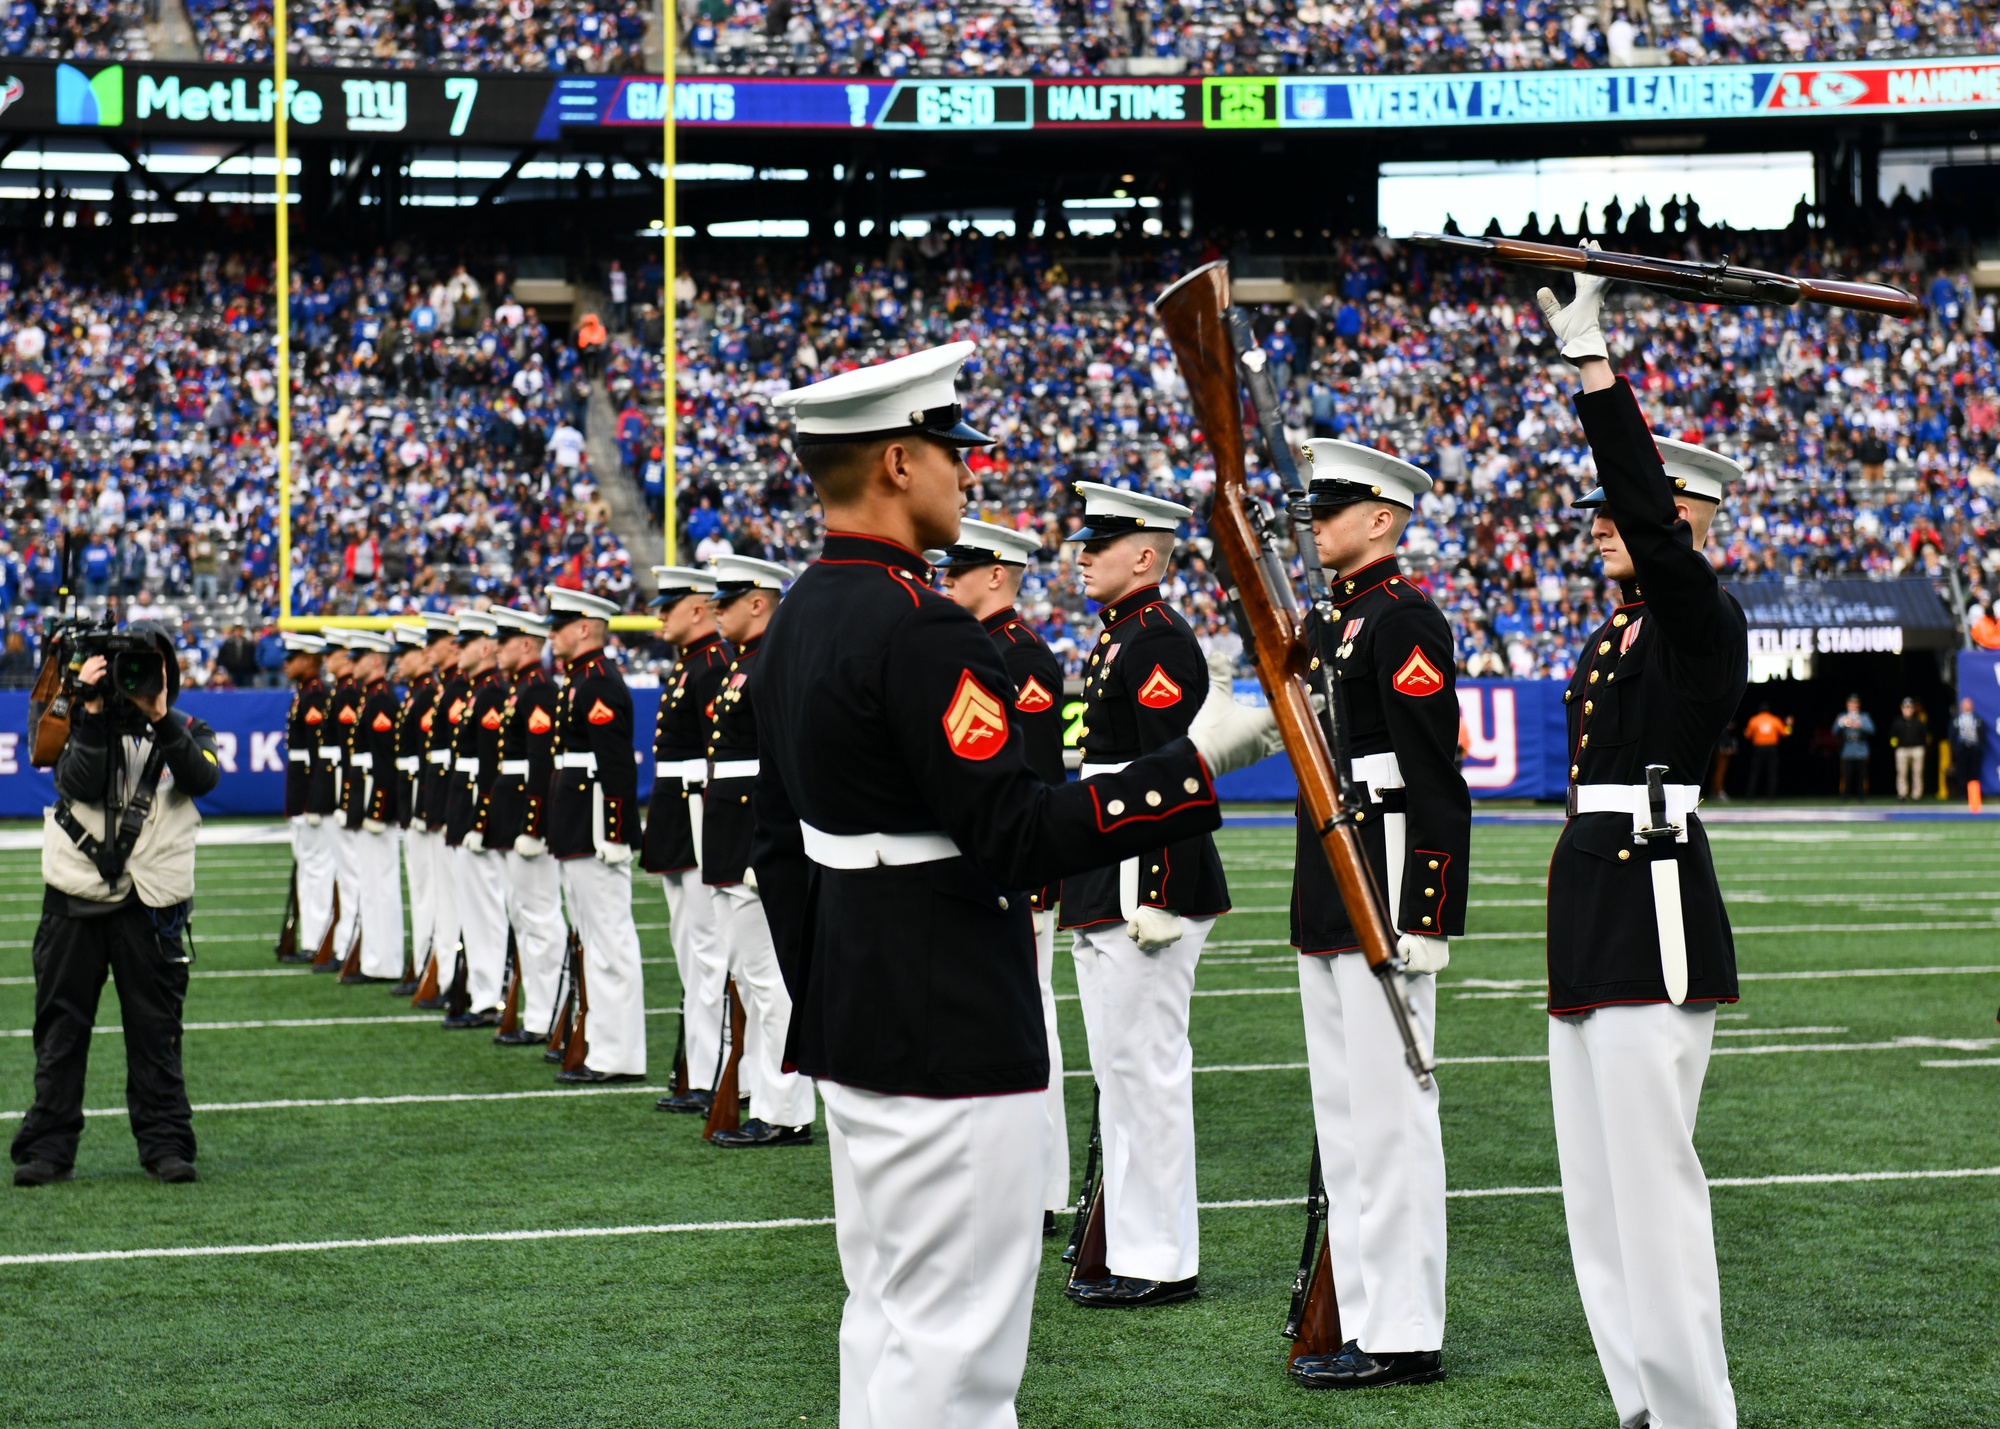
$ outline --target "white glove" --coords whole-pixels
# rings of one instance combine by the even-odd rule
[[[1412,933],[1404,933],[1398,938],[1397,951],[1404,964],[1404,973],[1411,975],[1435,974],[1442,971],[1449,963],[1448,938]]]
[[[1566,306],[1560,304],[1551,289],[1544,287],[1537,292],[1536,297],[1550,330],[1559,342],[1561,355],[1574,363],[1589,357],[1608,358],[1608,349],[1600,326],[1599,313],[1603,295],[1609,280],[1599,276],[1579,273],[1575,277],[1575,298]],[[1593,240],[1587,240],[1583,246],[1595,250],[1600,246]]]
[[[463,840],[463,847],[468,851],[477,853],[485,851],[483,833],[476,828],[467,832]]]
[[[387,824],[383,821],[365,817],[362,826],[363,831],[373,834],[380,834],[387,831]]]
[[[1165,909],[1141,905],[1126,926],[1126,932],[1142,952],[1150,954],[1160,952],[1180,940],[1185,931],[1181,915]]]
[[[1050,928],[1054,915],[1050,910],[1033,909],[1031,913],[1031,924],[1034,934],[1038,939]]]
[[[629,845],[618,843],[607,843],[598,850],[598,856],[606,865],[617,866],[628,863],[633,855]]]
[[[412,831],[421,833],[431,831],[427,820],[420,816],[413,816],[409,826]]]
[[[754,867],[746,864],[741,881],[743,887],[754,893],[760,888]]]
[[[309,827],[319,827],[323,821],[322,815],[315,813],[308,813],[303,816],[306,823]]]
[[[548,848],[545,840],[523,834],[516,837],[513,847],[514,852],[524,858],[532,858],[544,855]]]
[[[1219,651],[1209,656],[1210,689],[1188,732],[1213,779],[1253,765],[1284,748],[1275,718],[1268,708],[1254,709],[1236,704],[1233,691],[1233,661]]]

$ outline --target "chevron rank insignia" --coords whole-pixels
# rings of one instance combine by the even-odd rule
[[[1015,709],[1028,713],[1038,713],[1053,707],[1055,697],[1034,677],[1030,676],[1018,693],[1015,702]]]
[[[1413,649],[1408,658],[1392,679],[1392,688],[1405,696],[1420,697],[1430,695],[1443,688],[1443,677],[1431,662],[1427,660],[1420,649]]]
[[[314,725],[323,722],[324,716],[322,711],[315,708],[307,711],[304,717],[304,722],[309,725]]]
[[[616,718],[614,711],[600,699],[593,703],[586,717],[589,723],[593,725],[602,725],[611,723]]]
[[[372,728],[379,732],[385,732],[393,729],[393,722],[386,713],[378,712],[372,722]]]
[[[952,751],[967,760],[982,761],[995,755],[1006,743],[1008,730],[1004,705],[965,670],[942,721]]]
[[[552,727],[552,721],[547,711],[539,707],[531,711],[527,723],[527,728],[529,733],[538,735],[547,733]]]
[[[488,709],[482,717],[480,722],[483,728],[490,730],[497,730],[501,728],[503,723],[502,711],[496,707]]]
[[[345,724],[352,724],[356,722],[358,717],[358,712],[353,706],[346,706],[341,709],[338,715],[338,722]]]
[[[1135,696],[1141,705],[1154,709],[1168,708],[1178,703],[1182,697],[1182,688],[1165,673],[1163,667],[1156,665]]]

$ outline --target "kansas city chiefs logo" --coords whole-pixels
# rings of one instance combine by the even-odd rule
[[[1004,705],[965,670],[942,721],[952,751],[967,760],[982,761],[995,755],[1006,743],[1008,733]]]
[[[1054,697],[1037,679],[1031,676],[1020,689],[1015,700],[1015,709],[1028,713],[1038,713],[1051,708],[1054,703]]]
[[[611,723],[616,717],[614,711],[600,699],[593,703],[586,717],[589,723],[593,725],[602,725]]]
[[[393,729],[393,722],[386,712],[378,712],[371,724],[371,728],[379,732],[385,732]]]
[[[1443,688],[1443,677],[1434,665],[1425,657],[1420,649],[1413,649],[1410,655],[1392,679],[1392,688],[1405,696],[1420,697],[1430,695]]]
[[[490,730],[497,730],[501,728],[503,723],[503,717],[501,711],[497,708],[489,708],[483,716],[480,722],[483,728]]]
[[[1171,707],[1179,702],[1183,693],[1181,687],[1165,673],[1163,667],[1156,665],[1139,690],[1136,697],[1140,704],[1149,708],[1158,709]]]
[[[1633,621],[1622,636],[1619,648],[1621,655],[1629,651],[1639,633],[1645,617],[1641,616]]]
[[[313,708],[308,710],[304,716],[304,722],[310,725],[316,725],[324,721],[324,713],[319,709]]]
[[[553,723],[547,711],[537,707],[530,714],[527,724],[528,733],[539,735],[549,733]]]

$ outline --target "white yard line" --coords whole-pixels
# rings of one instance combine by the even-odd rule
[[[317,1252],[344,1250],[613,1238],[657,1235],[822,1228],[834,1225],[833,1217],[791,1217],[778,1219],[693,1222],[490,1232],[467,1232],[221,1246],[188,1246],[117,1250],[49,1252],[0,1256],[0,1267]],[[1708,1186],[1723,1189],[1962,1179],[2000,1177],[2000,1167],[1809,1174],[1711,1178]],[[1447,1189],[1446,1198],[1468,1199],[1560,1195],[1560,1185]],[[1300,1197],[1198,1202],[1201,1210],[1288,1208],[1303,1204]]]
[[[201,1113],[488,1102],[545,1099],[567,1099],[613,1095],[655,1095],[671,1093],[671,1086],[620,1085],[595,1088],[581,1087],[489,1093],[421,1094],[335,1098],[282,1099],[228,1103],[193,1104],[192,1111]],[[84,1117],[123,1117],[129,1114],[126,1107],[85,1109]],[[25,1117],[25,1111],[0,1111],[0,1121],[16,1121]]]
[[[312,974],[309,966],[293,966],[259,969],[194,970],[189,974],[193,978],[239,978],[292,977]],[[36,980],[32,977],[11,977],[0,977],[0,986],[32,986]]]

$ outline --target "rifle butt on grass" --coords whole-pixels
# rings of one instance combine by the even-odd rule
[[[522,987],[522,972],[517,937],[510,927],[506,955],[506,975],[501,1017],[497,1035],[510,1035],[519,1030]]]
[[[1110,1274],[1106,1260],[1107,1255],[1102,1182],[1101,1091],[1094,1085],[1092,1119],[1085,1167],[1074,1212],[1071,1234],[1061,1258],[1071,1267],[1068,1283],[1107,1279]]]
[[[702,1140],[710,1140],[717,1132],[737,1130],[740,1124],[740,1064],[747,1022],[747,1016],[734,979],[730,978],[726,986],[724,1026],[724,1043],[719,1071],[716,1077],[709,1114],[702,1132]]]

